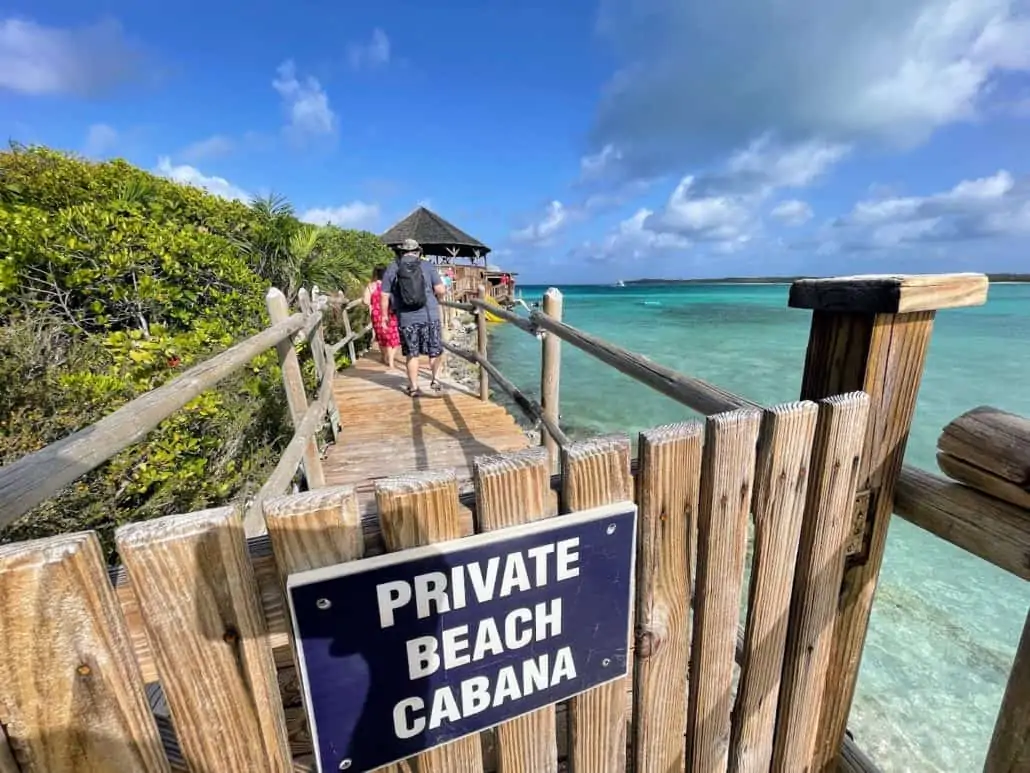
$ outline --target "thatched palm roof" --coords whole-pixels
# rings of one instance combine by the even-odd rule
[[[378,238],[389,246],[395,247],[408,238],[417,240],[427,255],[453,256],[469,258],[484,257],[490,252],[490,248],[423,206],[419,206],[413,212],[390,228]]]

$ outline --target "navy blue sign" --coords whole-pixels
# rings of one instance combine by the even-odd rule
[[[626,674],[630,602],[633,584],[636,509],[632,502],[544,520],[527,525],[292,575],[287,583],[313,743],[322,773],[369,771],[572,696]]]

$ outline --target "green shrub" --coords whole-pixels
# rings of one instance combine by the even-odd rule
[[[313,249],[302,261],[291,251],[293,236],[308,230],[281,201],[275,212],[259,201],[248,207],[154,176],[121,161],[91,163],[49,149],[16,147],[0,155],[0,464],[7,464],[95,422],[112,411],[267,325],[263,296],[270,283],[295,290],[316,278],[322,290],[360,291],[374,264],[388,258],[390,252],[371,234],[328,227],[313,230]],[[109,550],[112,529],[122,523],[238,501],[254,492],[267,477],[292,433],[274,351],[268,352],[170,417],[148,436],[39,506],[0,535],[3,542],[87,528],[98,529]],[[305,379],[313,386],[313,366],[303,347]]]

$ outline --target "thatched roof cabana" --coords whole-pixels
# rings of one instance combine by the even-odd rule
[[[426,255],[436,256],[451,260],[458,257],[468,258],[473,261],[483,258],[490,252],[490,248],[423,206],[419,206],[413,212],[390,228],[379,237],[386,245],[395,248],[406,239],[415,239],[422,247]]]

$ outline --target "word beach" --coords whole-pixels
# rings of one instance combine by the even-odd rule
[[[629,503],[550,519],[523,526],[293,575],[288,579],[288,593],[298,646],[298,658],[320,771],[371,770],[567,698],[626,674],[636,510]]]

